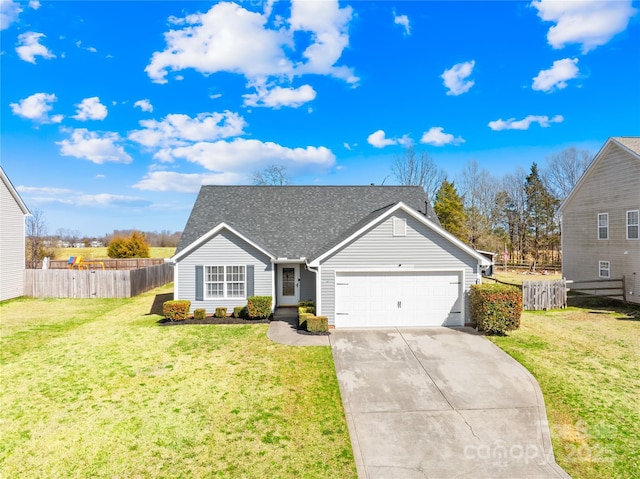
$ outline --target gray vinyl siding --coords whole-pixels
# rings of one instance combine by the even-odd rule
[[[400,264],[405,268],[440,270],[463,270],[465,285],[465,321],[470,322],[468,295],[469,287],[477,282],[477,260],[451,242],[405,213],[398,212],[359,237],[323,261],[320,268],[321,284],[321,314],[329,317],[329,324],[335,324],[335,270],[355,268],[380,268],[397,269]],[[406,218],[407,224],[407,236],[393,236],[393,217]]]
[[[0,301],[18,297],[23,295],[25,260],[25,215],[21,208],[12,195],[4,181],[0,179],[0,297]]]
[[[201,301],[196,301],[195,279],[196,275],[195,270],[197,266],[211,266],[254,265],[254,294],[262,296],[272,296],[273,271],[271,262],[269,257],[234,234],[226,230],[222,231],[185,257],[178,261],[177,268],[177,285],[174,294],[175,299],[185,299],[191,301],[191,311],[196,308],[205,308],[208,313],[213,313],[216,307],[227,307],[228,314],[232,312],[234,307],[246,305],[246,298],[218,299],[205,299]]]
[[[640,304],[640,240],[626,240],[626,212],[630,210],[640,210],[640,160],[615,144],[611,144],[602,154],[562,211],[563,274],[568,279],[576,281],[598,279],[598,261],[610,261],[610,273],[612,280],[626,276],[628,300]],[[609,225],[609,240],[598,240],[597,218],[599,213],[608,213]]]
[[[306,269],[304,264],[301,264],[300,267],[300,300],[307,300],[316,301],[316,274]]]

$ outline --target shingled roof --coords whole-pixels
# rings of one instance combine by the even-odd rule
[[[359,227],[381,215],[391,206],[401,202],[423,214],[433,223],[440,225],[423,189],[415,186],[202,186],[177,248],[176,255],[220,224],[225,223],[277,257],[296,258],[311,258],[347,237]]]

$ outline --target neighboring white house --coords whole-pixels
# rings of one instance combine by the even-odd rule
[[[562,273],[568,280],[583,281],[598,279],[617,279],[625,277],[627,301],[640,304],[640,137],[613,137],[607,141],[572,191],[559,208],[562,218]]]
[[[29,210],[14,187],[2,168],[0,166],[0,301],[9,299],[23,295],[25,260],[25,215],[30,214]]]
[[[481,270],[490,265],[489,260],[442,229],[422,187],[384,186],[202,186],[173,259],[175,264],[174,298],[191,300],[191,309],[244,306],[248,297],[255,295],[272,296],[274,307],[294,305],[300,300],[314,300],[317,314],[329,317],[329,324],[338,327],[433,326],[461,326],[470,322],[468,296],[470,286],[481,281]]]

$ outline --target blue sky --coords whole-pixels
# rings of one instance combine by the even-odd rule
[[[51,234],[61,227],[97,237],[115,229],[182,230],[201,184],[251,184],[252,173],[274,163],[286,166],[294,184],[354,185],[387,182],[392,161],[409,145],[428,151],[453,180],[472,158],[498,178],[535,161],[544,166],[546,157],[571,145],[597,152],[608,137],[640,135],[640,4],[626,1],[375,2],[293,1],[208,2],[172,1],[1,1],[1,164],[29,207],[44,211]]]

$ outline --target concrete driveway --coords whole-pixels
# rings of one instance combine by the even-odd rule
[[[331,332],[331,345],[360,479],[482,478],[565,478],[569,477],[554,461],[543,399],[538,384],[526,369],[497,347],[471,329],[427,328],[395,329],[338,329]]]

